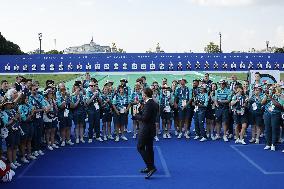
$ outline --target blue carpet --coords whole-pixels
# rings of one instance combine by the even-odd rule
[[[263,150],[264,145],[251,145],[245,146],[235,145],[232,141],[228,143],[221,141],[208,141],[203,143],[193,140],[192,138],[188,141],[184,139],[161,139],[160,142],[155,142],[155,160],[158,171],[151,180],[145,180],[142,174],[139,173],[139,169],[144,167],[143,161],[136,151],[136,141],[132,139],[132,135],[128,135],[129,141],[121,141],[117,143],[110,141],[98,143],[74,145],[74,147],[66,147],[53,151],[46,151],[46,155],[42,156],[37,160],[16,170],[16,178],[10,183],[4,184],[0,184],[1,189],[7,188],[11,189],[28,188],[52,189],[63,188],[69,189],[90,188],[122,189],[133,188],[137,189],[148,188],[164,189],[173,188],[183,189],[194,188],[216,188],[220,189],[225,188],[250,188],[283,188],[284,168],[284,154],[280,151],[272,152]],[[278,148],[283,150],[283,144]]]

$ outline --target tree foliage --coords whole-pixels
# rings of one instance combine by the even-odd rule
[[[45,53],[46,54],[63,54],[63,52],[61,51],[55,50],[51,50]]]
[[[284,47],[282,48],[278,48],[273,52],[276,53],[284,53]]]
[[[220,53],[220,47],[212,42],[210,42],[204,49],[205,52],[208,53]]]
[[[4,36],[3,37],[0,31],[0,55],[18,55],[25,54],[25,53],[21,51],[20,47],[16,44],[13,43],[13,42],[6,40]]]

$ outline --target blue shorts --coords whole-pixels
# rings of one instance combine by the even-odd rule
[[[85,125],[86,113],[82,112],[74,112],[73,115],[73,120],[75,125],[82,124],[80,125]]]
[[[27,140],[25,139],[32,140],[34,133],[34,129],[33,122],[21,122],[20,125],[21,123],[21,127],[24,133],[25,134],[21,136],[21,140]]]
[[[216,108],[215,112],[216,122],[221,123],[228,123],[229,119],[229,108],[225,107],[227,108]]]
[[[51,121],[53,122],[44,122],[44,128],[46,129],[50,129],[57,128],[57,123],[59,122],[55,121]]]
[[[167,121],[168,121],[172,120],[173,114],[170,112],[161,112],[161,119]]]
[[[263,114],[261,113],[256,113],[252,111],[250,111],[249,114],[249,122],[251,125],[255,125],[261,127],[265,126],[264,125]]]
[[[59,122],[59,125],[60,129],[67,128],[71,128],[72,126],[72,119],[69,117],[60,117],[58,118]]]
[[[14,147],[19,145],[20,143],[20,133],[19,129],[18,131],[9,130],[9,133],[6,139],[5,138],[6,144],[6,146],[9,148],[14,148]]]
[[[241,125],[245,123],[249,124],[248,123],[248,117],[246,113],[244,115],[240,115],[236,114],[233,115],[234,123],[234,124]]]
[[[114,117],[114,121],[115,125],[126,125],[127,123],[128,114],[124,113],[119,115],[115,114]]]
[[[187,108],[183,110],[182,109],[178,109],[178,119],[181,120],[185,120],[190,119],[190,116],[192,120],[191,110],[188,108]]]
[[[102,117],[102,121],[103,123],[108,122],[112,122],[112,113],[110,112],[103,112]]]

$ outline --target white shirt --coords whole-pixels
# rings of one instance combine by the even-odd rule
[[[148,98],[145,102],[145,103],[149,102],[147,101],[153,98]]]

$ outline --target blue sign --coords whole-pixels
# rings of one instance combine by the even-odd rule
[[[284,70],[284,54],[270,54],[262,53],[258,54],[250,53],[226,53],[218,54],[196,53],[124,53],[120,54],[116,53],[102,53],[100,54],[78,54],[40,55],[0,56],[0,73],[31,73],[76,72],[130,72],[153,71],[238,71],[261,70]]]

